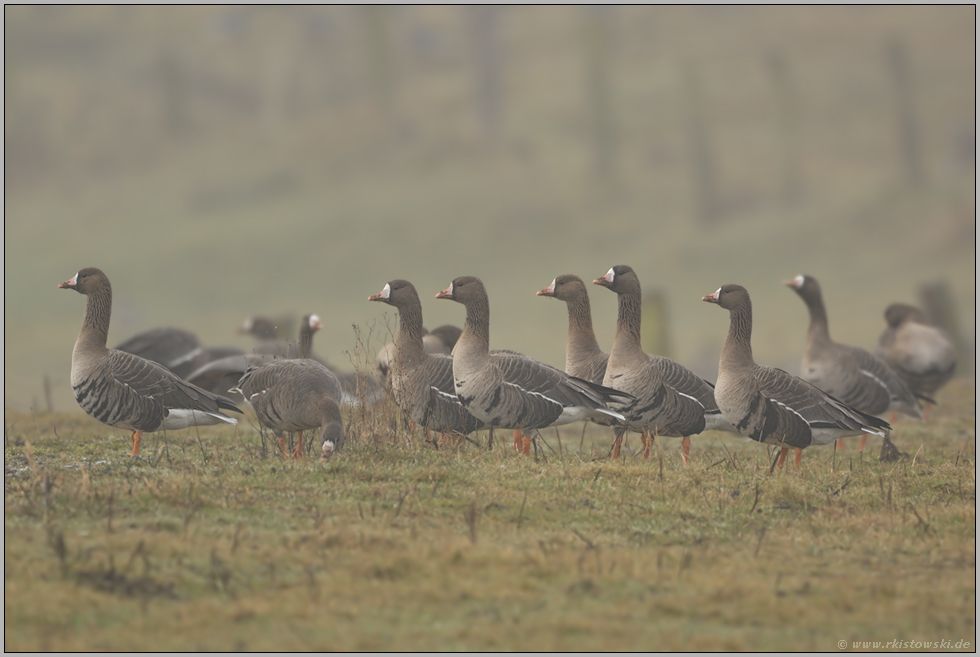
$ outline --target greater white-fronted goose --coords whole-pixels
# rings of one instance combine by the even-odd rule
[[[870,433],[884,437],[891,427],[883,420],[850,407],[813,385],[780,369],[759,365],[754,361],[751,347],[752,309],[749,293],[742,286],[729,284],[701,300],[719,305],[730,312],[730,328],[721,352],[718,377],[715,388],[715,397],[726,419],[743,435],[756,441],[782,447],[776,465],[781,465],[790,447],[796,448],[795,463],[799,465],[803,448],[813,445],[830,444],[842,437]]]
[[[602,351],[597,342],[593,327],[590,302],[585,284],[578,276],[567,274],[556,277],[548,287],[537,292],[537,295],[552,297],[565,302],[568,315],[568,330],[566,348],[565,372],[570,375],[602,385],[604,380],[609,354]]]
[[[211,361],[228,356],[242,354],[242,350],[230,347],[205,347],[193,333],[182,329],[166,327],[147,330],[132,337],[116,346],[117,350],[133,354],[162,365],[184,380],[188,375]]]
[[[395,307],[399,315],[399,327],[391,353],[391,359],[388,370],[392,392],[396,402],[414,422],[428,430],[444,434],[464,436],[484,427],[484,423],[465,410],[456,396],[453,377],[453,357],[447,353],[429,353],[425,347],[421,303],[414,285],[404,280],[392,280],[386,284],[378,294],[367,297],[371,301],[379,301]]]
[[[953,377],[956,367],[956,349],[949,335],[940,328],[931,324],[922,310],[909,304],[896,303],[889,305],[885,312],[887,327],[880,337],[876,355],[888,364],[918,398],[925,400],[924,417],[928,419],[931,404],[935,403],[932,396]]]
[[[451,354],[453,348],[458,337],[453,331],[461,332],[461,330],[450,325],[443,325],[436,329],[440,334],[428,331],[422,326],[421,331],[421,337],[425,354]],[[384,345],[379,351],[375,362],[382,379],[387,380],[395,349],[395,343],[391,342]]]
[[[629,395],[573,377],[555,368],[513,351],[489,350],[489,326],[490,312],[488,296],[482,281],[474,276],[458,277],[444,290],[436,294],[436,298],[455,300],[466,307],[466,317],[462,332],[453,352],[454,385],[458,399],[472,415],[492,427],[513,429],[515,433],[515,448],[528,455],[531,442],[525,432],[546,427],[593,419],[610,424],[625,421],[623,415],[607,407],[608,403],[628,404],[632,399]]]
[[[280,339],[278,328],[275,322],[268,318],[262,317],[252,317],[246,319],[238,329],[238,333],[251,335],[261,341],[275,341]]]
[[[190,426],[223,423],[236,424],[237,420],[226,415],[222,411],[241,412],[231,400],[208,392],[184,381],[162,366],[135,355],[106,347],[112,301],[112,288],[106,275],[98,268],[85,268],[57,287],[64,289],[73,289],[88,297],[85,317],[72,353],[71,384],[76,400],[85,412],[107,425],[132,431],[132,456],[137,457],[143,432],[183,429]]]
[[[881,416],[890,409],[920,419],[922,414],[914,395],[891,368],[883,361],[862,348],[836,343],[830,337],[827,315],[818,282],[812,276],[800,275],[784,283],[800,296],[808,308],[810,319],[801,367],[801,377],[846,404],[864,413]],[[862,436],[858,450],[864,450],[866,436]]]
[[[285,432],[298,432],[297,442],[292,452],[292,457],[301,457],[304,448],[303,431],[321,428],[321,454],[325,459],[342,447],[345,434],[339,403],[342,393],[339,379],[321,363],[307,359],[289,360],[277,360],[247,371],[240,379],[236,389],[252,407],[261,425],[273,431],[279,442],[283,454],[288,456]]]
[[[248,369],[259,367],[276,360],[307,358],[320,362],[312,353],[313,335],[323,326],[316,314],[307,314],[301,319],[299,341],[267,340],[259,343],[250,353],[234,355],[216,360],[206,364],[188,375],[187,380],[195,385],[218,394],[233,394],[239,380]]]
[[[671,359],[644,353],[641,343],[641,287],[636,273],[628,265],[613,266],[604,276],[594,280],[594,284],[606,287],[618,295],[617,327],[604,378],[603,385],[629,393],[636,398],[635,404],[620,409],[627,418],[629,428],[642,434],[645,457],[649,457],[649,450],[653,436],[682,436],[682,456],[685,462],[689,459],[690,436],[708,429],[735,431],[725,420],[715,401],[711,384]],[[614,444],[613,457],[618,456],[619,444],[619,440]]]

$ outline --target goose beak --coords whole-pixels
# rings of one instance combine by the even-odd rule
[[[594,279],[593,284],[609,287],[612,284],[615,277],[615,273],[611,267],[610,270],[603,276],[599,278]]]
[[[75,289],[77,285],[78,274],[72,277],[73,278],[61,283],[56,286],[60,289]]]
[[[536,293],[539,296],[554,296],[555,290],[556,282],[554,279],[551,284],[546,288],[541,290]]]
[[[386,284],[382,290],[378,294],[369,296],[368,299],[370,301],[387,301],[390,296],[390,284]]]
[[[442,299],[453,299],[453,286],[451,283],[447,288],[440,292],[435,295],[435,298]]]
[[[802,287],[804,280],[802,274],[792,279],[784,281],[784,285],[795,289],[799,289]]]
[[[704,296],[702,297],[702,301],[712,303],[718,303],[720,288],[710,295]]]

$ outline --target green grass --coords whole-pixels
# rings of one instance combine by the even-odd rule
[[[895,464],[878,463],[876,440],[861,454],[852,438],[843,451],[807,449],[801,467],[770,472],[771,453],[759,445],[712,433],[693,438],[691,464],[681,463],[678,439],[660,439],[650,462],[631,451],[617,463],[606,459],[610,435],[575,425],[542,434],[536,459],[517,456],[498,432],[493,451],[471,445],[435,447],[405,432],[388,406],[348,418],[349,442],[331,462],[282,460],[273,441],[248,424],[147,435],[140,460],[128,459],[128,436],[77,414],[31,414],[5,409],[5,649],[16,650],[837,650],[837,641],[970,640],[975,638],[975,387],[959,379],[944,390],[929,424],[898,420],[892,439],[907,456]]]

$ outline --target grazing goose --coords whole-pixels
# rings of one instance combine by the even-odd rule
[[[453,362],[454,387],[459,400],[472,415],[492,427],[513,429],[515,433],[515,448],[528,455],[531,441],[526,435],[527,431],[573,422],[593,419],[610,424],[624,421],[623,415],[606,407],[612,403],[629,404],[631,396],[568,375],[560,370],[512,351],[489,351],[489,299],[481,279],[467,276],[457,278],[444,290],[436,294],[436,298],[454,300],[466,306],[466,318],[461,335],[454,349]]]
[[[648,459],[652,436],[682,436],[682,457],[685,462],[689,460],[690,436],[708,429],[737,431],[726,422],[715,401],[711,384],[671,359],[644,353],[641,344],[641,287],[637,276],[630,266],[620,265],[611,268],[604,276],[594,280],[594,284],[606,287],[618,295],[617,327],[604,378],[603,385],[627,392],[636,398],[636,403],[631,407],[619,409],[627,416],[629,428],[642,434],[644,448],[644,457]],[[620,444],[618,439],[613,448],[613,457],[618,456]]]
[[[453,357],[447,353],[429,353],[425,346],[421,303],[415,287],[406,280],[394,280],[387,283],[379,293],[368,297],[368,301],[379,301],[394,306],[399,312],[399,328],[391,353],[389,372],[392,391],[396,402],[413,421],[429,431],[464,436],[484,427],[484,423],[472,416],[460,403],[456,396],[453,378]]]
[[[301,457],[304,448],[303,431],[321,428],[321,458],[327,458],[342,447],[344,440],[344,427],[338,403],[342,393],[339,379],[321,363],[307,359],[289,360],[277,360],[249,370],[241,377],[235,390],[251,405],[261,425],[273,431],[277,438],[284,456],[288,456],[285,432],[298,432],[297,442],[292,452],[294,458]]]
[[[756,364],[753,358],[751,345],[752,309],[748,292],[740,285],[725,285],[712,294],[702,298],[704,302],[714,303],[730,311],[730,328],[720,356],[719,373],[715,389],[715,397],[725,417],[743,435],[756,441],[783,447],[776,464],[781,466],[790,446],[796,449],[795,464],[799,465],[803,448],[813,445],[829,444],[844,436],[872,433],[884,437],[891,427],[884,421],[848,406],[815,386],[782,370]]]
[[[808,308],[810,321],[801,368],[801,377],[846,404],[864,413],[880,416],[890,409],[920,419],[922,415],[915,396],[886,363],[862,348],[835,343],[830,337],[827,316],[818,282],[812,276],[800,275],[784,283],[801,297]],[[864,449],[867,436],[862,436],[858,450]]]
[[[312,354],[312,345],[313,335],[323,326],[316,314],[308,314],[302,317],[298,342],[269,340],[262,342],[254,348],[252,353],[235,355],[213,361],[199,368],[187,376],[188,381],[202,388],[218,394],[233,394],[238,381],[248,369],[261,366],[275,360],[288,359],[309,358]],[[313,360],[319,361],[314,355]]]
[[[907,304],[896,303],[890,305],[885,312],[887,327],[880,337],[876,355],[887,363],[906,384],[916,396],[925,401],[924,416],[928,420],[931,404],[935,403],[931,397],[953,377],[956,367],[956,352],[954,344],[946,332],[930,323],[921,309]]]
[[[241,412],[231,400],[210,393],[182,380],[162,366],[135,355],[106,347],[111,312],[112,290],[107,276],[98,268],[85,268],[57,287],[64,289],[73,289],[88,297],[85,317],[72,353],[71,384],[76,400],[85,412],[107,425],[132,431],[132,456],[137,457],[143,432],[182,429],[190,426],[223,423],[236,424],[237,420],[224,414],[223,410]]]

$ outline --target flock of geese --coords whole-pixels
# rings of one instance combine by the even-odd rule
[[[407,280],[392,280],[367,300],[389,304],[398,310],[398,334],[377,357],[388,391],[411,421],[431,433],[461,437],[486,427],[513,430],[515,450],[528,455],[536,429],[583,421],[614,427],[613,458],[618,457],[625,432],[640,433],[645,458],[656,436],[682,437],[682,459],[689,460],[690,437],[709,429],[726,431],[781,448],[774,465],[781,465],[791,447],[798,465],[804,448],[862,435],[861,450],[868,433],[887,438],[891,426],[881,417],[890,410],[923,420],[936,391],[953,376],[957,357],[951,339],[913,306],[893,303],[885,312],[887,326],[875,353],[832,341],[819,284],[811,276],[798,276],[786,283],[809,307],[810,321],[800,377],[754,362],[751,345],[752,305],[746,288],[727,284],[702,299],[728,311],[730,320],[714,386],[673,360],[643,352],[640,339],[641,291],[638,275],[628,266],[617,265],[592,282],[618,295],[617,328],[610,353],[601,350],[594,334],[587,286],[577,275],[561,275],[536,294],[566,302],[568,330],[564,371],[511,350],[490,350],[490,306],[487,292],[480,278],[461,276],[434,296],[463,304],[466,313],[462,331],[446,325],[429,334],[423,327],[422,305],[416,288]],[[315,314],[303,317],[298,344],[274,341],[274,326],[255,319],[241,329],[268,340],[249,354],[230,349],[204,350],[190,333],[168,329],[149,330],[114,349],[106,348],[112,301],[111,282],[99,268],[86,268],[58,286],[88,296],[85,316],[72,355],[71,386],[81,409],[104,424],[132,431],[132,456],[138,456],[143,433],[238,421],[226,413],[241,412],[238,403],[250,404],[261,426],[275,433],[284,455],[303,455],[303,432],[318,429],[322,459],[342,448],[345,432],[341,406],[369,388],[366,381],[346,383],[312,353],[312,336],[321,325]],[[285,434],[299,432],[295,448],[289,453]]]

